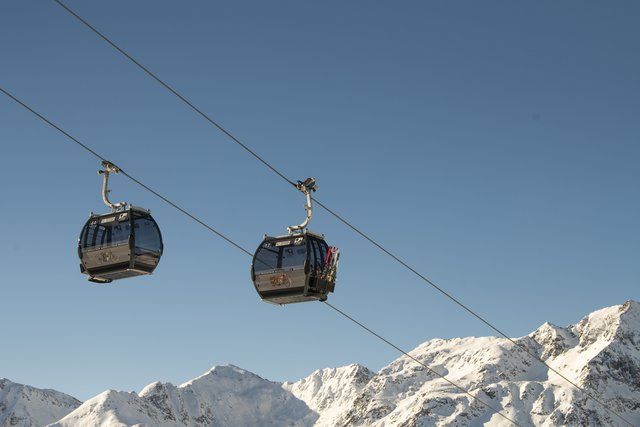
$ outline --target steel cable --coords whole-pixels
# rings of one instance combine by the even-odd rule
[[[530,356],[544,365],[550,370],[558,375],[566,381],[602,406],[605,410],[614,415],[626,423],[631,424],[596,397],[552,367],[525,347],[515,341],[459,300],[434,283],[360,230],[316,199],[314,199],[316,203],[328,212],[400,264],[406,268],[432,287],[503,337],[507,339]],[[234,136],[200,109],[143,65],[115,43],[72,10],[60,0],[53,0],[75,18],[119,52],[127,58],[144,72],[160,84],[207,121],[223,133],[284,180],[295,187],[295,183]]]
[[[408,357],[425,368],[450,384],[454,386],[498,415],[518,426],[520,425],[485,402],[473,395],[465,389],[429,367],[383,337],[345,313],[330,304],[325,302],[330,307],[337,312],[385,343]],[[183,208],[124,171],[119,168],[121,173],[135,183],[162,200],[205,228],[223,239],[228,243],[232,245],[251,257],[254,257],[252,253],[218,231]],[[89,147],[81,142],[70,134],[0,86],[0,92],[1,92],[49,125],[61,133],[73,142],[93,155],[102,161],[107,160]]]

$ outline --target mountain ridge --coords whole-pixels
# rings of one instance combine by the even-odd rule
[[[461,426],[478,425],[501,426],[512,424],[480,402],[485,402],[522,426],[591,425],[640,425],[640,303],[628,300],[625,304],[595,310],[576,323],[563,328],[546,322],[530,334],[511,340],[498,337],[473,337],[429,340],[409,352],[410,356],[424,364],[428,369],[403,355],[376,372],[357,364],[317,370],[299,381],[280,383],[269,381],[234,365],[216,366],[204,374],[178,386],[158,381],[150,384],[139,393],[132,392],[106,391],[73,408],[67,406],[68,413],[51,422],[50,427],[113,426],[202,427],[285,426],[305,427],[352,426]],[[9,380],[0,380],[0,427],[7,425],[28,426],[39,425],[33,419],[14,417],[13,424],[6,424],[7,417],[13,407],[7,393],[1,394]],[[520,345],[608,406],[615,414],[606,409],[521,349]],[[466,391],[459,390],[429,370],[442,374]],[[19,415],[31,414],[26,407]]]
[[[59,419],[67,413],[80,406],[80,401],[64,393],[49,389],[41,389],[13,382],[5,378],[0,378],[0,427],[16,426],[27,427],[39,427]]]

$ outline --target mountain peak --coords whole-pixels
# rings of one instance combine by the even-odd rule
[[[634,425],[640,424],[640,305],[634,301],[595,311],[573,325],[563,328],[547,322],[527,336],[513,340],[495,337],[474,337],[430,340],[409,353],[423,365],[404,355],[375,373],[358,364],[317,370],[299,382],[282,384],[266,380],[235,365],[215,366],[204,374],[179,386],[160,382],[151,383],[140,393],[109,390],[89,400],[70,413],[74,406],[65,409],[69,413],[52,427],[83,427],[89,425],[150,425],[161,427],[293,426],[298,427],[362,426],[381,427],[387,425],[410,426],[470,425],[479,424],[491,426],[505,425],[504,419],[480,403],[480,399],[521,425],[618,425],[618,419],[602,406],[601,402]],[[42,399],[27,387],[0,378],[0,427],[46,425],[37,406]],[[541,363],[522,350],[520,345],[545,361]],[[584,391],[598,397],[599,403],[585,395]],[[58,393],[51,390],[41,391],[48,395]]]
[[[114,391],[107,391],[86,402],[81,407],[51,427],[76,427],[90,425],[151,425],[159,427],[252,426],[278,427],[285,425],[295,427],[307,427],[312,425],[318,417],[304,403],[282,388],[281,384],[265,380],[250,372],[232,365],[214,367],[206,373],[177,387],[170,383],[154,382],[145,387],[140,394]]]
[[[584,347],[593,345],[599,342],[600,346],[603,346],[622,336],[627,338],[631,337],[635,337],[640,329],[640,304],[634,301],[630,300],[621,305],[604,308],[591,313],[583,318],[580,322],[571,328],[573,333],[580,337],[580,345]]]
[[[284,388],[306,403],[309,407],[321,416],[313,426],[332,426],[340,424],[335,420],[343,409],[353,404],[363,389],[375,375],[372,371],[358,364],[353,364],[338,368],[326,368],[317,370],[307,377],[297,382],[282,384]]]
[[[420,425],[431,426],[481,423],[487,425],[502,425],[505,420],[432,372],[436,372],[523,425],[613,425],[617,422],[609,412],[563,378],[506,339],[493,337],[434,339],[419,346],[409,353],[428,367],[420,366],[404,355],[378,372],[341,411],[335,411],[336,404],[323,410],[319,393],[305,395],[302,387],[310,378],[301,381],[291,390],[321,414],[317,426],[350,425],[362,426],[405,425],[409,426]],[[631,301],[622,305],[599,310],[585,317],[578,325],[565,328],[546,323],[526,337],[516,340],[571,381],[592,393],[635,425],[640,425],[640,343],[637,337],[640,330],[640,304]],[[324,414],[327,410],[335,412],[331,418]],[[327,384],[332,378],[322,378]]]
[[[233,365],[213,366],[207,373],[180,385],[179,388],[192,388],[216,390],[233,390],[238,392],[243,389],[249,388],[253,386],[258,386],[264,383],[272,383],[251,372]]]
[[[547,322],[546,322],[535,331],[529,335],[535,342],[542,346],[541,359],[545,360],[556,357],[569,349],[579,344],[579,338],[568,328],[562,328]]]
[[[244,369],[231,364],[226,365],[218,365],[213,367],[205,374],[201,378],[209,375],[221,378],[238,378],[249,377],[254,378],[263,379],[251,372]]]

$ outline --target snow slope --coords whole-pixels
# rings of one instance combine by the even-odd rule
[[[362,366],[354,364],[349,366],[333,369],[329,368],[316,371],[306,378],[295,383],[284,383],[283,387],[308,404],[310,408],[320,415],[315,425],[329,425],[348,407],[353,404],[366,384],[373,378],[374,373]]]
[[[112,426],[202,427],[283,426],[399,426],[511,426],[514,420],[520,426],[607,426],[640,425],[640,303],[630,301],[622,305],[602,309],[590,314],[574,325],[564,328],[546,323],[530,334],[513,340],[493,337],[477,337],[429,340],[409,353],[422,364],[404,355],[376,373],[356,364],[338,368],[322,369],[295,383],[273,383],[234,366],[216,367],[200,377],[179,386],[157,381],[138,393],[107,391],[82,404],[71,397],[49,390],[43,391],[11,383],[7,380],[0,381],[0,425],[41,426],[51,422],[57,427]],[[546,364],[532,358],[530,354],[543,360]],[[583,391],[570,384],[567,380],[577,384]]]
[[[252,373],[233,366],[215,367],[202,376],[177,387],[171,384],[156,382],[146,387],[140,394],[114,391],[107,391],[89,400],[73,412],[51,426],[62,427],[97,426],[131,426],[135,425],[165,427],[200,426],[220,427],[225,426],[261,426],[268,427],[293,426],[300,427],[313,425],[318,416],[303,403],[283,388],[279,384],[265,380]]]
[[[404,355],[384,368],[356,391],[352,379],[337,374],[329,376],[316,373],[296,383],[284,386],[321,413],[317,426],[457,426],[477,425],[500,426],[513,424],[481,403],[485,402],[522,426],[600,425],[613,426],[629,424],[574,387],[550,369],[504,338],[484,337],[428,341],[409,353],[429,368],[428,370]],[[632,425],[640,425],[640,304],[630,301],[621,306],[611,307],[594,312],[575,325],[564,328],[545,324],[531,334],[515,341],[605,404]],[[324,393],[309,393],[308,382],[314,383],[313,389],[354,390],[356,397],[351,392],[341,401],[332,401],[330,413],[323,412]],[[430,369],[467,390],[474,398],[438,377]]]
[[[25,385],[14,383],[6,379],[0,379],[0,427],[14,426],[23,427],[36,426],[40,427],[55,421],[65,416],[79,406],[81,402],[70,396],[53,390],[39,389]]]

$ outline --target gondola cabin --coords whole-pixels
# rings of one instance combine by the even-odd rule
[[[88,280],[99,283],[107,283],[116,280],[141,275],[151,274],[157,266],[162,255],[163,247],[162,237],[158,226],[148,210],[136,207],[130,206],[128,208],[111,213],[98,215],[92,214],[82,230],[78,245],[78,254],[81,262],[80,266],[81,272],[89,276]]]
[[[338,256],[337,248],[329,247],[322,236],[308,231],[301,233],[275,237],[265,236],[262,242],[254,255],[251,270],[251,276],[256,290],[262,300],[279,305],[309,301],[325,301],[329,293],[334,291],[336,276]]]

